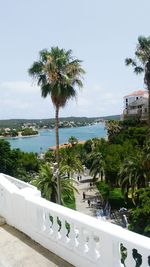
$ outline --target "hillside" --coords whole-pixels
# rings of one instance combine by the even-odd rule
[[[13,128],[18,128],[25,124],[29,124],[34,125],[34,124],[39,127],[54,125],[55,121],[54,117],[49,119],[16,119],[0,120],[0,128],[8,128],[6,127]],[[118,120],[120,119],[120,115],[109,115],[111,116],[97,117],[90,117],[92,118],[84,117],[64,117],[60,118],[60,122],[71,122],[78,123],[82,125],[82,124],[84,125],[93,123],[97,120],[101,119],[108,120]]]

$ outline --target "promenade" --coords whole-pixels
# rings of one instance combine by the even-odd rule
[[[90,182],[92,181],[92,177],[88,175],[82,175],[82,177],[77,186],[78,192],[77,194],[76,192],[76,210],[83,213],[87,215],[89,215],[93,217],[96,217],[96,208],[92,206],[93,200],[93,199],[99,196],[99,193],[95,185],[90,186]],[[85,199],[83,199],[83,191],[85,194]],[[88,202],[88,198],[90,201],[90,206],[89,208]]]

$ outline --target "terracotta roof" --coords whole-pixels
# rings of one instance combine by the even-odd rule
[[[71,144],[67,143],[68,144],[61,144],[59,145],[59,149],[69,147],[71,147]],[[55,151],[56,150],[56,146],[52,146],[52,147],[47,148],[52,151]],[[78,144],[83,144],[86,142],[84,141],[78,141]]]
[[[145,90],[137,90],[139,91],[134,91],[134,92],[130,94],[125,96],[125,97],[134,96],[144,95],[145,93],[149,93]]]

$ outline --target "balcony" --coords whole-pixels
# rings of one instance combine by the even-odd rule
[[[138,267],[136,266],[146,267],[150,266],[150,239],[132,232],[110,223],[102,221],[58,205],[41,198],[40,192],[34,187],[9,176],[0,173],[0,215],[6,219],[8,225],[12,226],[24,233],[32,239],[62,259],[76,267],[120,267],[124,266],[129,267]]]

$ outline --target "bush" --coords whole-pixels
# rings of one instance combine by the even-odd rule
[[[145,188],[147,189],[142,189],[138,190],[137,195],[136,201],[137,207],[134,209],[133,210],[131,214],[131,221],[130,228],[131,230],[144,235],[148,237],[150,237],[150,188]]]
[[[122,207],[127,207],[127,202],[126,204],[120,188],[115,188],[111,190],[110,193],[109,198],[109,202],[113,210],[114,209],[120,209]]]
[[[108,199],[110,192],[110,186],[104,182],[100,181],[96,182],[96,184],[97,188],[100,193],[100,194],[104,200],[107,199]]]
[[[112,209],[120,209],[122,207],[126,207],[126,208],[130,206],[125,202],[125,201],[120,188],[112,188],[107,184],[104,182],[98,181],[96,184],[98,190],[102,196],[104,200],[108,200],[109,203]]]
[[[118,144],[122,144],[124,141],[129,140],[130,140],[131,143],[135,145],[143,146],[144,143],[146,139],[146,137],[149,132],[149,130],[148,126],[140,126],[140,125],[137,127],[124,127],[121,131],[121,132],[115,135],[112,141],[114,143]]]
[[[64,206],[71,209],[76,210],[76,205],[75,201],[74,192],[71,193],[73,194],[72,198],[67,197],[66,194],[64,197],[63,195]]]

